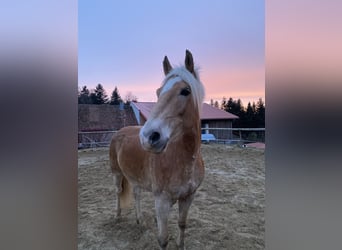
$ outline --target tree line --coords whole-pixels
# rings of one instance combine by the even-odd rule
[[[227,100],[224,96],[220,105],[218,101],[213,101],[211,98],[211,105],[221,109],[238,116],[240,118],[233,120],[233,128],[265,128],[265,105],[261,97],[257,102],[258,103],[253,102],[252,105],[249,101],[246,108],[243,105],[241,99],[233,100],[231,97]]]
[[[115,87],[111,94],[110,98],[108,98],[108,97],[105,90],[101,84],[98,84],[95,88],[90,90],[85,86],[78,90],[78,104],[99,104],[97,105],[103,104],[118,105],[121,103],[128,104],[131,102],[137,102],[138,98],[130,92],[128,92],[124,98],[124,100],[121,96],[117,87],[115,85]]]

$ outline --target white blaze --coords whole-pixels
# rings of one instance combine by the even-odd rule
[[[163,88],[160,94],[161,95],[171,89],[175,83],[182,81],[182,79],[178,76],[173,78],[172,78],[167,81],[163,87]]]

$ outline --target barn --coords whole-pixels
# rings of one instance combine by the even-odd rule
[[[113,131],[116,131],[123,127],[127,126],[136,125],[138,124],[132,109],[129,105],[110,105],[78,104],[78,141],[79,147],[88,147],[91,143],[95,146],[107,145],[109,142],[113,134]]]
[[[238,119],[239,117],[235,115],[212,106],[204,102],[202,106],[202,111],[200,116],[201,120],[201,128],[232,128],[232,123],[234,119]],[[148,118],[151,111],[155,104],[155,102],[135,102],[131,104],[136,120],[139,125],[143,125]],[[221,140],[225,140],[232,139],[232,132],[227,130],[211,130],[207,129],[207,130],[203,129],[201,133],[209,133],[214,135],[216,139]]]

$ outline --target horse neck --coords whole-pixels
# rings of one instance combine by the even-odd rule
[[[200,120],[199,111],[197,110],[194,112],[188,112],[186,113],[184,122],[183,127],[183,134],[182,138],[183,144],[187,152],[194,154],[194,155],[197,154],[200,148],[201,142],[201,129],[200,124],[201,124]]]

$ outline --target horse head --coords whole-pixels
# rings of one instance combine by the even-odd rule
[[[197,70],[195,69],[192,55],[190,51],[186,50],[185,65],[173,69],[166,55],[163,62],[163,66],[165,77],[161,87],[157,91],[158,101],[152,110],[150,116],[140,131],[140,141],[143,148],[148,151],[155,153],[162,153],[170,142],[175,141],[183,136],[185,131],[193,131],[195,127],[199,126],[199,115],[204,96],[204,88],[202,83],[200,82]]]

